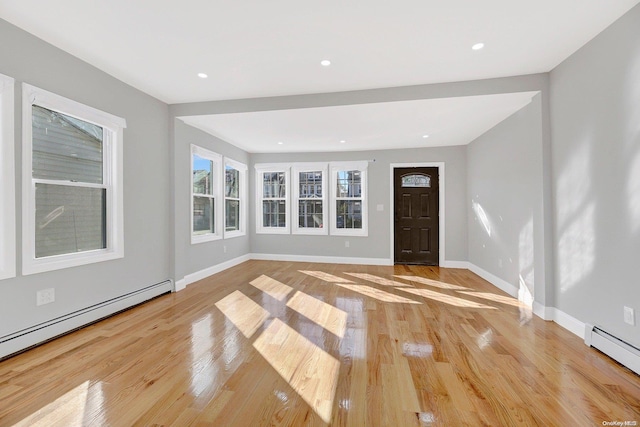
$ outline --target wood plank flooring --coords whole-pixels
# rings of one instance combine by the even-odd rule
[[[0,426],[329,426],[599,426],[612,421],[640,423],[640,377],[586,345],[577,337],[555,324],[534,317],[527,308],[467,270],[412,266],[392,267],[250,261],[189,286],[186,290],[159,298],[14,357],[0,363]]]

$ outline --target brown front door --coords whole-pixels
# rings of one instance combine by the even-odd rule
[[[439,179],[437,167],[416,167],[412,168],[394,168],[394,238],[395,246],[394,263],[399,264],[414,264],[439,265]]]

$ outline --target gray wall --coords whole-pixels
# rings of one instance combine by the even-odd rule
[[[174,227],[175,237],[175,280],[181,280],[187,275],[192,274],[240,256],[248,254],[250,249],[249,240],[250,221],[247,225],[247,235],[228,239],[224,239],[191,245],[190,215],[191,197],[191,163],[191,143],[250,166],[249,159],[246,152],[215,137],[186,124],[179,119],[175,119],[174,124],[175,137],[173,151],[174,155],[175,187],[175,200],[174,207],[175,223]],[[251,189],[247,199],[253,200]],[[223,252],[226,245],[227,253]]]
[[[638,5],[551,72],[552,149],[554,213],[555,277],[556,307],[579,320],[600,325],[605,329],[640,346],[640,327],[623,324],[623,305],[632,306],[636,311],[636,318],[640,310],[640,290],[637,267],[640,254],[640,6]]]
[[[467,247],[466,180],[466,148],[462,146],[434,148],[330,153],[268,154],[252,154],[250,172],[252,177],[250,183],[250,194],[253,194],[255,178],[255,163],[368,160],[376,159],[368,165],[368,194],[369,230],[368,237],[276,235],[255,234],[255,205],[251,210],[250,224],[252,245],[251,252],[297,255],[392,259],[390,252],[391,243],[390,222],[390,163],[445,162],[446,244],[446,261],[462,261],[467,259]],[[378,204],[384,205],[384,210],[380,212],[376,210]],[[349,248],[344,247],[346,239],[350,242]]]
[[[543,164],[542,147],[541,98],[540,93],[526,106],[468,145],[467,172],[469,261],[475,265],[505,281],[520,290],[524,286],[540,303],[544,304],[545,289],[544,285],[543,208]]]
[[[18,277],[0,281],[0,336],[4,335],[170,278],[170,265],[172,257],[169,241],[171,225],[168,209],[171,182],[169,170],[169,142],[168,107],[159,101],[134,89],[99,70],[13,26],[0,19],[0,73],[16,78],[16,189],[17,231],[21,230],[22,201],[21,196],[21,83],[25,82],[126,119],[127,127],[124,131],[124,201],[125,255],[123,259],[27,276],[21,276],[21,232],[17,235]],[[56,302],[36,307],[36,290],[55,287]]]

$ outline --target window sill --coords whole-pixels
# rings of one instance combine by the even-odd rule
[[[229,231],[224,233],[224,239],[229,239],[239,237],[246,236],[246,233],[243,231]]]
[[[193,235],[192,233],[191,239],[191,243],[192,245],[204,243],[219,240],[223,239],[221,238],[223,237],[217,234],[213,234],[209,233],[211,234]]]
[[[290,227],[278,228],[273,227],[273,228],[264,227],[256,230],[256,234],[271,234],[278,235],[287,234],[291,234],[289,228]]]
[[[328,235],[328,228],[307,228],[309,229],[301,228],[297,228],[292,231],[293,236],[294,235]]]
[[[124,258],[124,251],[104,250],[96,250],[73,254],[67,254],[47,257],[36,259],[26,260],[23,262],[22,275],[28,275],[74,267]]]

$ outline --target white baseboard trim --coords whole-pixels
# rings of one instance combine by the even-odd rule
[[[486,280],[495,286],[512,296],[517,298],[518,292],[518,288],[502,279],[473,264],[469,262],[468,265],[468,269],[477,275]]]
[[[256,260],[282,261],[299,262],[322,263],[345,264],[376,265],[389,266],[393,265],[392,259],[376,258],[337,257],[327,256],[313,256],[301,255],[279,254],[264,254],[252,253],[249,258]]]
[[[542,319],[548,321],[552,321],[583,339],[584,337],[585,324],[560,310],[554,307],[547,307],[539,303],[534,301],[533,306],[533,313]],[[469,262],[469,270],[481,277],[500,289],[517,298],[518,293],[518,289],[514,286],[507,282]]]
[[[552,320],[556,323],[574,334],[582,339],[586,338],[585,337],[585,323],[571,316],[556,308],[547,308],[547,310],[551,310],[553,314]]]
[[[470,263],[466,261],[457,261],[445,260],[441,266],[441,267],[446,268],[465,269],[469,269],[470,271]]]
[[[554,309],[552,308],[547,307],[535,301],[533,303],[533,313],[542,319],[546,321],[553,321],[553,313]]]
[[[187,285],[186,282],[186,281],[183,277],[183,279],[175,281],[174,290],[172,291],[177,292],[185,289]]]
[[[175,291],[177,292],[186,288],[188,285],[225,270],[240,264],[251,259],[250,254],[247,254],[204,269],[187,275],[182,279],[175,282]]]

